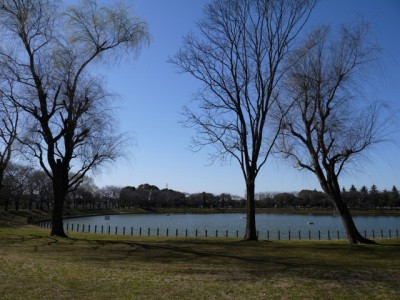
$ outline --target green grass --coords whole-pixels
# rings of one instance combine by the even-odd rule
[[[247,242],[236,239],[197,239],[113,236],[70,233],[70,239],[50,237],[48,231],[29,226],[19,227],[0,227],[0,299],[322,299],[400,299],[400,239],[377,240],[378,245],[350,245],[344,242],[332,241],[273,241]]]

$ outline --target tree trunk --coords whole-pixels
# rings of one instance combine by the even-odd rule
[[[246,229],[245,240],[254,240],[254,241],[258,240],[256,228],[255,213],[255,185],[254,181],[250,181],[252,182],[246,185],[247,200],[246,198],[247,208]]]
[[[68,180],[68,172],[64,170],[62,166],[60,161],[57,162],[57,167],[55,171],[53,171],[53,183],[54,199],[54,203],[52,215],[52,227],[51,234],[52,236],[67,237],[64,231],[63,224],[63,212],[64,204],[67,192]]]
[[[67,237],[64,231],[63,224],[63,211],[64,201],[66,193],[62,190],[58,189],[58,191],[55,183],[54,185],[54,205],[52,215],[52,226],[51,235],[54,236]]]
[[[346,233],[348,241],[352,244],[375,244],[375,242],[364,237],[360,234],[354,222],[350,211],[348,207],[344,202],[340,193],[338,192],[331,196],[334,203],[340,214]]]

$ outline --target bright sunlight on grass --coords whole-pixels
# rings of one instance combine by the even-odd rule
[[[329,241],[317,241],[246,242],[236,239],[139,238],[82,234],[71,234],[69,239],[49,237],[50,232],[32,227],[18,228],[0,228],[0,294],[3,299],[208,299],[356,299],[396,299],[400,293],[400,239],[378,240],[378,245],[350,245],[345,242]]]

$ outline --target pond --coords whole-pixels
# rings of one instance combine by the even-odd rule
[[[64,219],[64,228],[68,231],[91,232],[107,234],[116,234],[158,236],[219,237],[243,237],[245,231],[246,215],[242,213],[192,214],[139,214],[96,216]],[[306,215],[290,214],[260,213],[255,216],[259,239],[344,239],[345,235],[340,216],[334,215]],[[400,227],[400,216],[355,216],[354,220],[358,229],[365,237],[391,237],[398,236]]]

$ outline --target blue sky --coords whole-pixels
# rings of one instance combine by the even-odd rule
[[[189,150],[190,139],[193,133],[192,129],[184,128],[180,123],[182,106],[190,101],[199,86],[198,82],[185,74],[178,74],[171,64],[167,63],[168,57],[174,55],[181,46],[183,36],[195,28],[195,24],[202,16],[202,9],[207,0],[136,0],[132,2],[138,15],[148,22],[151,35],[151,44],[145,48],[137,59],[129,59],[115,66],[107,66],[105,77],[109,90],[119,95],[116,104],[121,131],[130,133],[133,138],[133,144],[128,150],[128,157],[102,169],[102,173],[94,177],[97,185],[136,186],[143,183],[150,183],[162,188],[167,187],[184,192],[193,193],[205,191],[217,194],[225,192],[238,195],[244,195],[245,187],[239,165],[234,161],[229,165],[223,165],[217,162],[213,165],[209,165],[207,149],[194,153]],[[314,11],[309,25],[324,24],[336,25],[351,22],[361,17],[372,24],[373,37],[383,49],[381,54],[382,68],[377,70],[377,78],[372,86],[365,90],[369,99],[383,101],[389,105],[392,111],[400,111],[400,0],[326,0],[321,2]],[[400,189],[399,133],[392,135],[392,141],[375,147],[374,151],[364,158],[341,178],[341,184],[348,189],[352,183],[359,189],[363,184],[369,187],[375,183],[379,189],[390,189],[394,184]],[[256,192],[270,192],[299,191],[303,189],[320,189],[317,181],[312,174],[298,171],[292,168],[289,162],[271,157],[258,177],[256,188]]]

